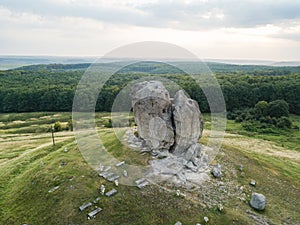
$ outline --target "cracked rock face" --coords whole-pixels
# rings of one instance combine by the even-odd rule
[[[154,151],[171,151],[174,155],[179,156],[190,162],[191,166],[199,167],[198,166],[200,156],[201,146],[197,143],[202,134],[203,126],[203,120],[197,102],[187,97],[182,90],[178,91],[175,96],[172,102],[168,92],[161,82],[157,81],[147,81],[133,85],[131,95],[135,121],[137,125],[139,137],[144,140],[147,146]]]
[[[203,126],[203,122],[199,107],[197,102],[187,97],[181,89],[176,94],[174,98],[174,106],[173,115],[175,127],[175,145],[173,153],[176,155],[180,155],[184,154],[189,147],[197,143],[202,134]]]
[[[161,82],[155,81],[145,82],[139,83],[133,86],[132,91],[132,102],[135,121],[137,125],[138,131],[139,136],[144,140],[149,148],[153,150],[169,150],[174,143],[174,132],[171,119],[172,113],[172,104],[170,100],[169,93],[165,88]]]

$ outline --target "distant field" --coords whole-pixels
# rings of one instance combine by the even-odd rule
[[[52,145],[50,127],[59,120],[64,127],[71,117],[70,113],[49,113],[0,114],[0,224],[112,224],[168,224],[173,225],[176,221],[180,221],[184,224],[204,223],[204,215],[209,218],[208,224],[261,224],[266,221],[270,224],[300,224],[300,155],[299,144],[300,132],[295,130],[286,130],[271,134],[264,134],[252,133],[244,131],[239,124],[228,120],[227,129],[222,148],[213,163],[220,163],[224,171],[224,177],[220,180],[212,179],[199,189],[181,190],[187,197],[176,197],[177,187],[163,186],[171,191],[166,191],[155,185],[151,185],[141,190],[135,187],[123,186],[116,187],[98,176],[97,172],[93,171],[84,160],[76,144],[73,132],[67,131],[55,132],[56,146]],[[96,119],[97,129],[108,150],[119,159],[134,164],[146,164],[150,156],[140,154],[123,145],[115,136],[112,129],[103,127],[108,121],[109,113],[96,113]],[[103,197],[94,205],[104,209],[94,219],[88,220],[86,215],[88,210],[80,213],[78,207],[87,201],[93,201],[100,195],[99,188],[102,183],[108,190],[112,188],[118,189],[118,193],[111,198]],[[265,212],[257,212],[249,207],[250,194],[255,191],[264,194],[267,198],[267,206]],[[210,116],[205,114],[205,131],[201,142],[205,144],[209,135],[210,121]],[[300,117],[292,115],[293,123],[300,125]],[[257,186],[253,187],[248,184],[251,179],[256,179]],[[218,204],[222,204],[224,208],[223,212],[218,212]],[[238,168],[241,163],[243,166],[244,178]]]

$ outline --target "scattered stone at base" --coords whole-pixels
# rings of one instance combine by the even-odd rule
[[[92,204],[91,202],[87,202],[89,203],[83,204],[83,205],[79,207],[80,211],[83,211],[87,208],[93,205]]]
[[[224,208],[222,204],[220,204],[218,205],[218,209],[221,213],[222,212]]]
[[[250,182],[250,185],[255,186],[256,186],[256,181],[252,179]]]
[[[93,211],[89,213],[88,214],[88,219],[94,218],[98,213],[102,211],[102,208],[98,208]]]
[[[251,201],[250,202],[250,206],[255,209],[259,210],[263,210],[265,209],[266,201],[266,197],[262,194],[256,193],[252,193]]]
[[[145,178],[141,178],[139,179],[134,182],[138,185],[144,182],[145,181],[147,180]]]
[[[118,180],[115,180],[114,182],[117,187],[119,184]]]
[[[243,169],[243,167],[242,163],[239,167],[239,169],[242,173]]]
[[[125,169],[123,172],[123,176],[126,177],[128,176],[128,173]]]
[[[197,170],[197,167],[194,165],[192,161],[189,161],[185,166],[189,169],[193,171],[194,172],[198,171]]]
[[[118,163],[114,166],[119,167],[125,164],[125,161],[123,161]]]
[[[183,224],[179,221],[178,221],[173,225],[181,225]]]
[[[67,151],[68,153],[68,150],[66,146],[64,149],[65,154]]]
[[[111,168],[111,166],[107,166],[104,170],[104,172],[106,172],[110,170]]]
[[[101,164],[100,163],[99,170],[101,173],[104,169],[104,166]]]
[[[207,224],[209,220],[209,218],[208,217],[204,217],[204,220]]]
[[[101,198],[99,197],[97,197],[93,202],[94,204],[98,203]]]
[[[105,195],[108,197],[109,197],[117,193],[117,190],[116,189],[112,189],[112,190],[106,193]]]
[[[212,173],[215,178],[220,178],[222,175],[222,169],[220,164],[217,164],[217,165],[213,167]]]
[[[114,182],[120,177],[118,175],[108,178],[108,181],[113,182]]]
[[[101,190],[101,194],[104,195],[105,191],[105,186],[103,185],[101,185],[100,190]]]
[[[103,177],[103,178],[108,179],[106,178],[110,177],[114,175],[114,173],[106,173],[108,174],[104,174]]]
[[[53,192],[59,188],[59,186],[55,186],[55,187],[49,190],[48,193],[52,193]]]
[[[148,185],[149,183],[150,182],[146,181],[138,185],[136,186],[141,189],[142,188]]]

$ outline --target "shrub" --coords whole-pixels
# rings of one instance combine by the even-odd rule
[[[292,127],[292,123],[290,119],[286,117],[279,117],[281,118],[277,119],[277,123],[276,126],[280,128],[290,128]]]
[[[54,127],[54,131],[57,132],[62,131],[62,126],[60,122],[55,122]]]

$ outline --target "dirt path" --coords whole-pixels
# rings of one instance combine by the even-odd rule
[[[256,139],[249,137],[248,137],[241,135],[229,133],[226,133],[224,137],[223,142],[225,145],[229,145],[235,147],[240,148],[246,151],[258,153],[270,156],[273,156],[281,158],[285,158],[296,162],[300,162],[300,152],[295,151],[284,148],[277,145],[274,142],[260,139]],[[204,135],[207,136],[209,135],[209,132],[204,132]]]
[[[34,148],[29,149],[25,151],[18,156],[14,158],[5,160],[6,161],[0,162],[0,167],[4,166],[8,164],[10,164],[36,151],[45,147],[51,146],[52,144],[52,142],[48,142],[46,143],[40,144],[40,145]],[[62,136],[58,137],[55,139],[56,143],[59,143],[65,141],[65,140],[73,138],[75,136],[71,135],[72,136],[68,135],[70,136]]]

